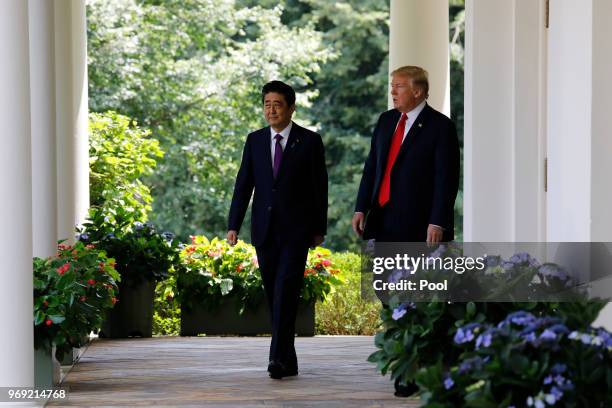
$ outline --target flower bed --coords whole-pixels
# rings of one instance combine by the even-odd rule
[[[244,314],[246,310],[255,311],[265,306],[263,285],[254,247],[240,240],[235,246],[231,246],[225,241],[214,237],[211,241],[202,236],[192,237],[192,243],[181,250],[181,265],[177,271],[177,299],[181,306],[181,314],[185,319],[197,312],[219,310],[219,308],[233,308],[238,316]],[[329,259],[330,251],[323,248],[317,248],[309,252],[304,275],[304,282],[301,294],[302,309],[314,312],[312,307],[303,307],[325,299],[332,290],[333,286],[342,283]],[[198,330],[191,321],[185,325],[184,333],[191,334]],[[269,332],[267,320],[264,325],[257,329],[258,333]],[[314,334],[314,320],[310,319],[309,328],[306,332]],[[241,328],[236,328],[235,333],[239,333]],[[246,334],[254,334],[248,329]]]

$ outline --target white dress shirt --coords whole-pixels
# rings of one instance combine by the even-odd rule
[[[279,134],[284,137],[280,141],[281,146],[283,151],[285,150],[287,142],[292,126],[292,121],[290,121],[289,125],[280,132],[276,132],[272,127],[270,127],[271,135],[271,148],[272,168],[274,165],[274,161],[276,142],[275,135]]]
[[[408,133],[412,126],[415,122],[418,116],[424,108],[426,103],[426,100],[424,100],[412,110],[411,111],[407,113],[408,119],[407,119],[403,137],[402,140],[402,144],[405,139]],[[399,120],[398,119],[398,124],[396,124],[396,129],[399,124]]]

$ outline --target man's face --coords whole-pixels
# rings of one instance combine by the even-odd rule
[[[404,113],[408,112],[415,108],[423,99],[422,98],[423,90],[413,86],[412,80],[408,77],[400,75],[393,75],[391,82],[391,94],[393,101],[394,108],[395,108]]]
[[[275,130],[280,131],[289,125],[293,113],[295,109],[295,106],[289,107],[285,99],[284,95],[274,92],[269,92],[264,97],[264,116],[269,125]]]

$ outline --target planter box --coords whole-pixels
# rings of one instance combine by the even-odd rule
[[[116,338],[139,337],[152,337],[153,306],[154,294],[156,283],[147,281],[135,287],[131,287],[122,281],[119,286],[119,302],[108,312],[99,334],[99,337]]]
[[[196,306],[192,311],[181,310],[181,336],[195,336],[199,334],[214,335],[250,335],[271,334],[270,319],[267,302],[262,301],[256,309],[246,309],[242,315],[238,315],[237,299],[229,298],[217,308],[211,311],[203,307]],[[300,336],[314,336],[315,319],[314,318],[315,311],[314,302],[307,304],[299,303],[296,324],[296,334]]]
[[[35,349],[34,352],[35,387],[39,389],[47,389],[59,384],[60,381],[61,369],[59,362],[55,359],[55,345],[51,352],[40,349]]]

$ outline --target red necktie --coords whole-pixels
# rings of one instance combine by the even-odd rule
[[[391,181],[390,178],[394,163],[400,150],[404,134],[407,117],[406,113],[402,113],[400,120],[393,136],[387,159],[386,167],[378,195],[378,204],[382,207],[390,200],[390,185]]]

